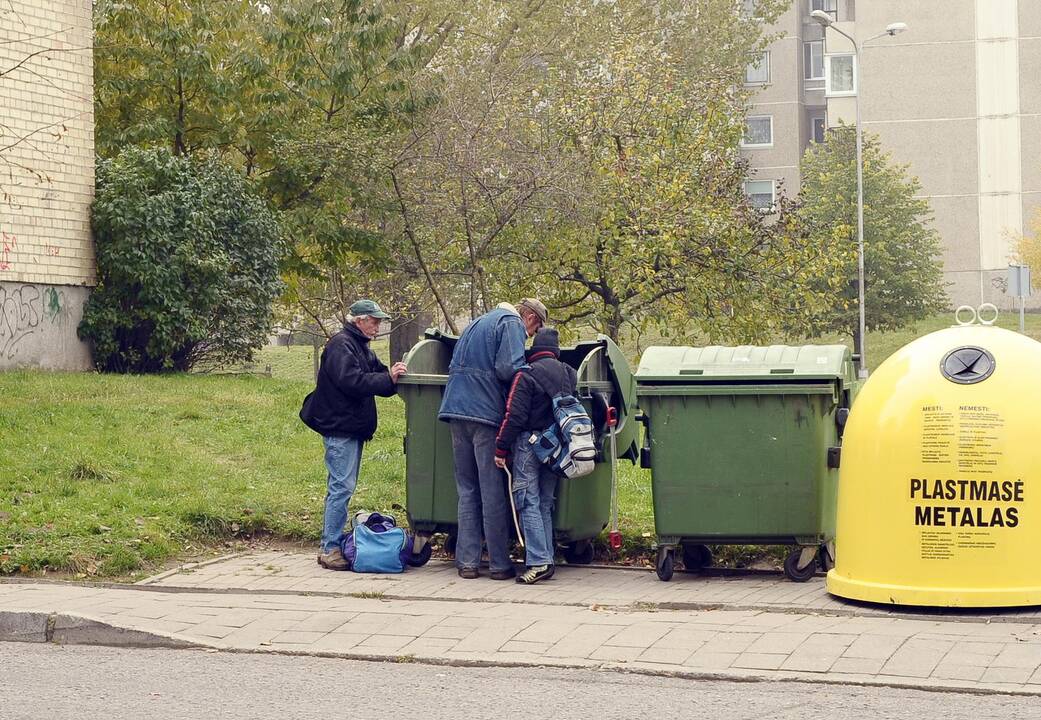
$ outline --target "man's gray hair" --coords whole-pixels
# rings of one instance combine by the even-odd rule
[[[352,315],[348,314],[346,317],[346,323],[353,324],[360,320],[366,319],[372,317],[369,315]]]

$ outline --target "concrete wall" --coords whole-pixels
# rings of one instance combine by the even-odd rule
[[[46,369],[85,369],[92,366],[88,346],[79,340],[76,332],[89,292],[85,287],[0,282],[0,367],[10,368],[28,366]]]
[[[7,71],[0,79],[0,151],[0,343],[0,369],[21,366],[76,369],[90,367],[86,347],[76,340],[75,330],[90,288],[96,283],[94,250],[91,236],[89,209],[94,190],[92,45],[91,0],[5,0],[0,5],[0,69]]]
[[[861,111],[865,129],[880,136],[887,151],[922,182],[922,196],[930,201],[943,245],[943,261],[953,304],[990,302],[1011,310],[1014,301],[1000,290],[1017,238],[1029,229],[1041,206],[1041,5],[1035,0],[877,0],[853,3],[839,0],[837,26],[854,35],[862,45],[894,22],[906,22],[908,31],[893,37],[878,37],[862,47],[859,69]],[[802,80],[802,43],[821,34],[820,27],[808,19],[808,0],[794,0],[773,29],[785,35],[771,46],[772,83],[755,94],[751,114],[775,114],[773,148],[745,151],[758,179],[785,178],[789,193],[798,192],[798,169],[792,166],[808,144],[806,118],[809,108],[824,102],[814,83]],[[854,123],[854,97],[827,98],[827,124]],[[827,33],[825,53],[850,51],[848,40],[831,30]],[[1040,292],[1027,304],[1041,308]]]
[[[741,150],[750,163],[750,180],[775,180],[775,187],[782,185],[787,194],[793,196],[798,193],[801,181],[799,166],[801,157],[802,117],[803,106],[800,91],[801,66],[799,60],[801,53],[800,22],[796,2],[778,20],[771,30],[782,34],[769,46],[771,69],[770,83],[756,87],[749,115],[771,115],[773,119],[773,148],[752,148]]]
[[[865,130],[878,134],[896,161],[906,163],[922,183],[922,195],[930,201],[944,248],[944,261],[951,299],[954,304],[991,302],[1010,310],[1014,302],[999,289],[1016,242],[1041,200],[1041,96],[1036,79],[1041,68],[1041,16],[1037,4],[1023,0],[924,0],[910,4],[901,0],[876,0],[858,4],[854,35],[861,42],[879,33],[891,22],[904,21],[910,29],[901,35],[874,40],[861,51],[861,108]],[[846,99],[829,101],[829,123],[849,114],[853,105]],[[1041,296],[1034,296],[1034,306],[1041,304]]]

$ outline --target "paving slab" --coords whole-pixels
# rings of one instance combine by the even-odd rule
[[[774,610],[817,615],[866,618],[885,617],[923,618],[928,621],[983,623],[982,633],[1000,633],[1001,629],[987,629],[987,624],[1020,623],[1031,625],[1041,622],[1041,607],[1006,609],[919,609],[881,606],[844,600],[827,594],[823,575],[801,584],[788,581],[782,573],[717,571],[705,573],[677,573],[671,582],[661,582],[651,568],[627,568],[596,566],[560,566],[550,582],[533,586],[491,581],[485,575],[475,580],[460,580],[451,561],[433,560],[424,567],[396,575],[363,575],[347,572],[331,572],[318,567],[313,553],[275,551],[234,555],[172,570],[141,581],[140,586],[200,590],[276,592],[295,594],[370,596],[392,599],[428,599],[582,606],[597,605],[676,609]]]
[[[661,583],[652,571],[562,566],[553,580],[534,588],[489,579],[461,580],[450,563],[439,562],[392,577],[321,571],[312,555],[272,552],[226,558],[183,568],[127,586],[0,580],[0,640],[116,643],[206,647],[225,651],[268,652],[449,664],[562,666],[746,680],[798,680],[1041,695],[1041,621],[1035,608],[1011,611],[926,611],[847,603],[827,595],[822,577],[796,587],[779,575],[745,574],[678,575],[671,583]]]

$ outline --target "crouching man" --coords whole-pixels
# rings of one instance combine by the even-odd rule
[[[407,371],[404,363],[397,362],[389,370],[376,356],[368,344],[378,334],[381,321],[389,317],[373,300],[360,300],[351,305],[345,327],[330,339],[323,350],[316,388],[304,400],[299,416],[307,426],[322,435],[325,452],[325,463],[328,473],[323,525],[318,565],[333,570],[348,570],[340,545],[348,515],[348,505],[355,490],[359,471],[363,444],[372,438],[378,425],[375,396],[388,397],[395,394],[397,379]]]
[[[537,436],[556,422],[553,412],[553,397],[557,395],[572,395],[576,394],[577,372],[559,360],[560,351],[558,333],[555,328],[542,328],[537,331],[527,357],[530,368],[517,373],[508,396],[505,416],[496,438],[495,462],[498,467],[506,468],[508,458],[512,453],[513,494],[526,550],[526,571],[516,579],[518,583],[532,584],[549,579],[554,574],[554,533],[552,521],[557,475],[548,467],[540,462],[533,449],[529,438]]]

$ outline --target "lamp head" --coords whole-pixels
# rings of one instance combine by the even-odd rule
[[[893,36],[908,29],[906,23],[900,22],[896,22],[888,25],[885,31],[888,35]]]
[[[811,18],[826,28],[831,25],[833,21],[829,14],[821,10],[815,10],[810,13]]]

